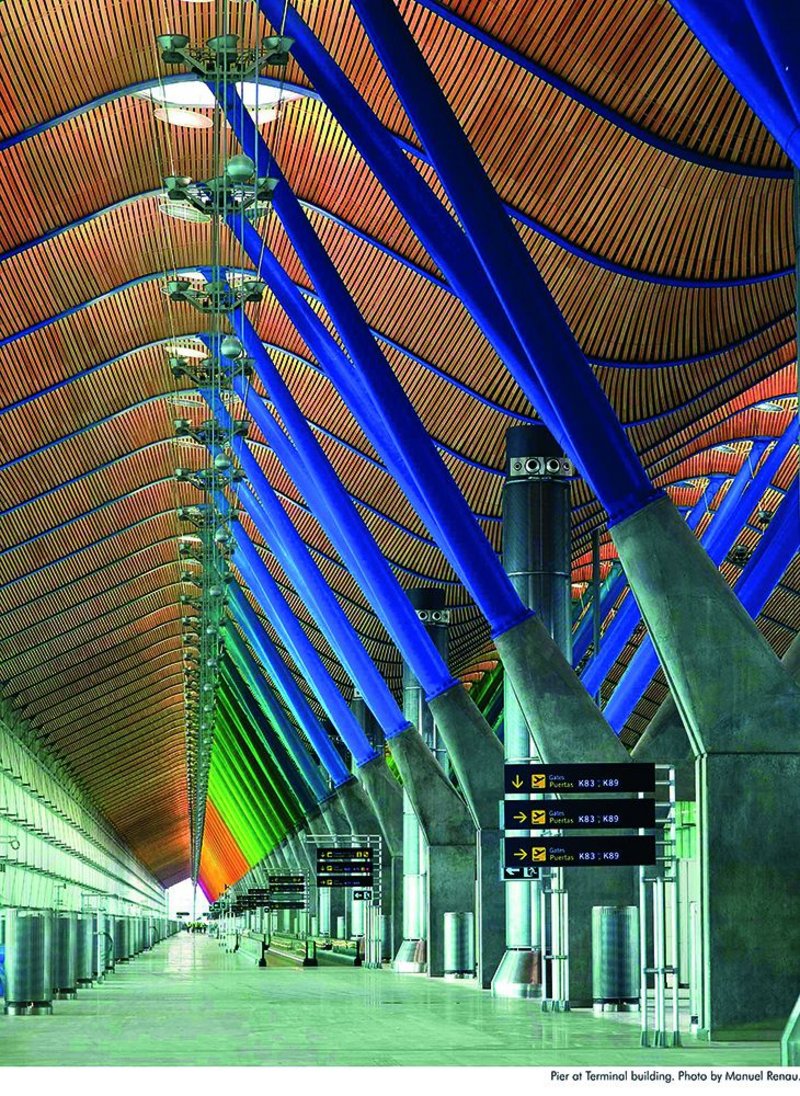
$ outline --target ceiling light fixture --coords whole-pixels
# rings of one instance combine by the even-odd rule
[[[260,50],[239,48],[239,35],[233,34],[218,35],[207,40],[203,47],[190,46],[188,35],[167,33],[158,36],[156,40],[161,50],[161,61],[167,65],[183,65],[203,80],[222,76],[226,79],[239,80],[251,79],[269,66],[286,68],[293,39],[278,34],[262,38]]]
[[[213,127],[213,119],[206,115],[180,107],[169,105],[165,105],[157,108],[154,112],[154,117],[160,121],[183,128],[196,129],[207,129]]]

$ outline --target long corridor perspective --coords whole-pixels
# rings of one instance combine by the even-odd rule
[[[781,1066],[800,1082],[800,59],[800,0],[0,0],[0,1066],[28,1065],[505,1066],[581,1067]],[[377,1087],[404,1084],[403,1072],[382,1073]]]
[[[545,1015],[525,1001],[494,999],[467,982],[448,984],[423,977],[398,978],[381,971],[327,966],[305,969],[285,958],[270,955],[266,969],[257,967],[253,958],[226,951],[214,938],[181,932],[110,975],[105,983],[57,1005],[57,1014],[32,1021],[21,1018],[5,1026],[0,1037],[0,1054],[4,1065],[73,1066],[204,1066],[557,1066],[567,1060],[578,1065],[697,1066],[778,1065],[777,1044],[712,1045],[702,1041],[676,1050],[640,1049],[638,1017],[632,1014]]]

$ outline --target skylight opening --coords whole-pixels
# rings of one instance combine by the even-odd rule
[[[201,127],[206,123],[195,120],[206,116],[192,114],[191,110],[212,110],[215,102],[213,92],[200,80],[188,80],[163,85],[157,84],[152,87],[136,93],[137,97],[144,98],[159,105],[158,117],[175,124]],[[261,80],[240,82],[235,88],[257,124],[265,124],[273,120],[277,115],[278,104],[302,97],[300,94]]]

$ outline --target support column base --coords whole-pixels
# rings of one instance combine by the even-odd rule
[[[403,939],[392,965],[393,970],[400,974],[421,974],[427,972],[427,948],[426,941],[421,939]]]
[[[483,989],[490,989],[496,972],[503,958],[505,946],[505,885],[499,878],[503,832],[498,829],[481,829],[476,833],[477,865],[476,946],[476,960],[477,976]]]
[[[704,984],[700,1028],[711,1040],[746,1041],[772,1038],[783,1028],[797,998],[800,981],[800,884],[795,866],[800,833],[797,810],[797,790],[800,785],[800,754],[714,753],[698,757],[697,768],[702,894],[702,965]],[[796,732],[796,721],[782,727],[787,743]]]
[[[541,999],[542,991],[542,965],[540,948],[509,949],[504,953],[491,984],[492,995],[496,997]]]
[[[459,912],[474,911],[476,903],[476,850],[474,844],[441,846],[428,845],[428,886],[427,909],[428,941],[428,977],[440,977],[444,976],[444,935],[443,920],[445,912]]]

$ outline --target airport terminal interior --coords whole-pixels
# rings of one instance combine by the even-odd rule
[[[0,1066],[607,1066],[652,1080],[660,1069],[781,1070],[800,1064],[800,639],[797,292],[800,245],[800,7],[777,0],[1,0],[0,14]]]

